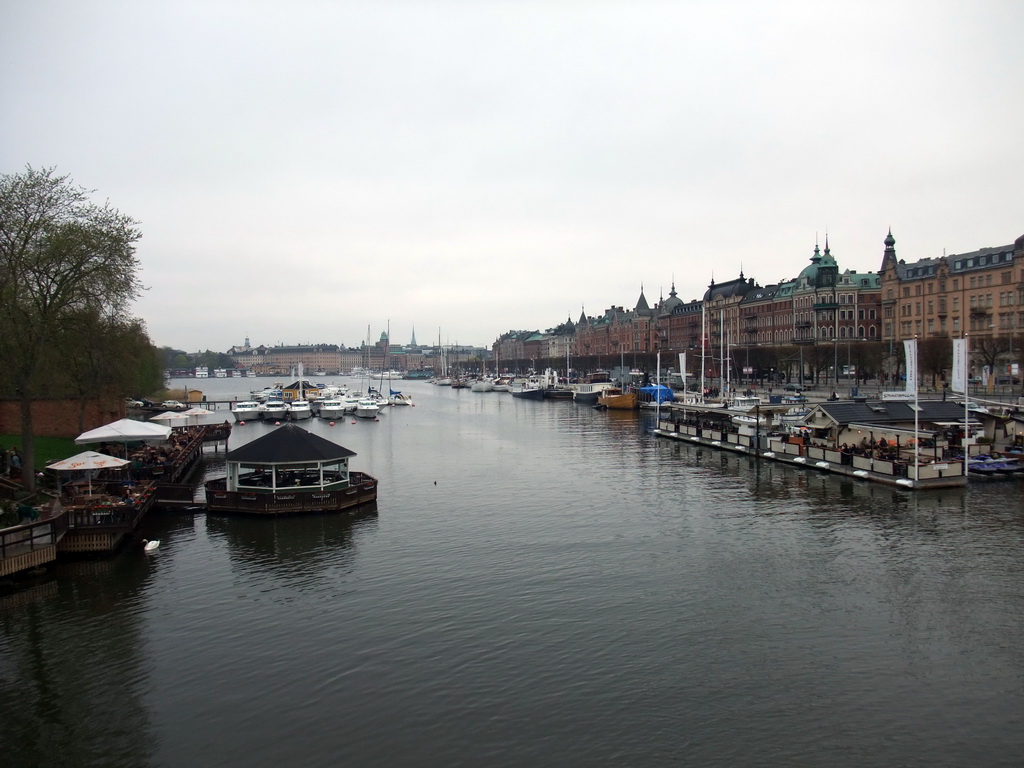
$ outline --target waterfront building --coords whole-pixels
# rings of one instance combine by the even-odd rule
[[[300,364],[307,370],[322,370],[336,374],[341,368],[340,347],[335,344],[291,345],[282,345],[271,347],[263,345],[250,347],[248,337],[244,346],[231,348],[227,353],[235,362],[235,367],[246,368],[256,374],[268,375],[285,374],[297,369]]]
[[[1015,366],[1021,350],[1020,330],[1024,325],[1024,235],[1007,245],[983,248],[969,253],[922,259],[909,263],[897,258],[895,240],[890,229],[885,239],[882,263],[879,271],[881,298],[881,340],[888,343],[893,366],[898,343],[908,339],[946,341],[970,336],[972,357],[992,374],[1003,366]]]
[[[661,335],[657,320],[661,310],[657,307],[651,308],[641,287],[640,295],[633,309],[628,311],[621,306],[608,307],[601,316],[589,317],[584,312],[575,326],[575,340],[572,351],[575,356],[602,358],[618,358],[624,355],[649,354],[661,349]]]

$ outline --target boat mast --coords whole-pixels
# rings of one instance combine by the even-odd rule
[[[731,328],[726,337],[726,348],[727,352],[726,359],[726,389],[731,392]]]
[[[700,396],[700,402],[704,403],[706,366],[706,348],[707,344],[706,327],[706,305],[702,303],[701,350],[701,370],[700,385],[701,389]]]
[[[656,395],[656,428],[658,428],[660,420],[661,387],[660,382],[660,359],[661,355],[660,350],[657,353],[657,362],[656,385],[655,389]]]
[[[722,390],[721,395],[724,399],[727,395],[727,387],[724,370],[725,364],[725,350],[724,315],[724,310],[720,310],[720,344],[719,357],[720,363],[719,376],[719,380]]]

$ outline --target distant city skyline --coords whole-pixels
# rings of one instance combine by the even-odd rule
[[[287,10],[265,0],[236,3],[114,4],[40,0],[6,5],[0,15],[0,79],[6,102],[0,117],[0,173],[52,166],[140,222],[139,277],[148,288],[130,311],[145,321],[153,344],[189,350],[225,350],[247,336],[287,345],[334,338],[350,346],[390,325],[393,337],[488,346],[503,332],[528,326],[544,328],[632,300],[642,287],[653,302],[674,286],[683,301],[701,296],[709,282],[748,274],[764,285],[795,275],[827,233],[835,259],[858,272],[878,270],[885,233],[891,227],[906,261],[1003,245],[1021,235],[1022,112],[1024,3],[853,3],[615,0],[593,4],[424,2],[394,4],[297,0]]]

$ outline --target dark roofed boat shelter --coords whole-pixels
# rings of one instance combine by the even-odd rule
[[[364,473],[350,471],[348,461],[356,453],[298,426],[289,424],[275,429],[266,435],[226,454],[227,477],[207,482],[207,506],[210,511],[228,511],[273,514],[330,511],[346,508],[376,499],[377,480]]]

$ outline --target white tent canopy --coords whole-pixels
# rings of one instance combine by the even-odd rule
[[[160,441],[167,439],[172,431],[170,427],[157,424],[129,419],[122,419],[83,433],[75,439],[75,443],[80,445],[107,442]]]

